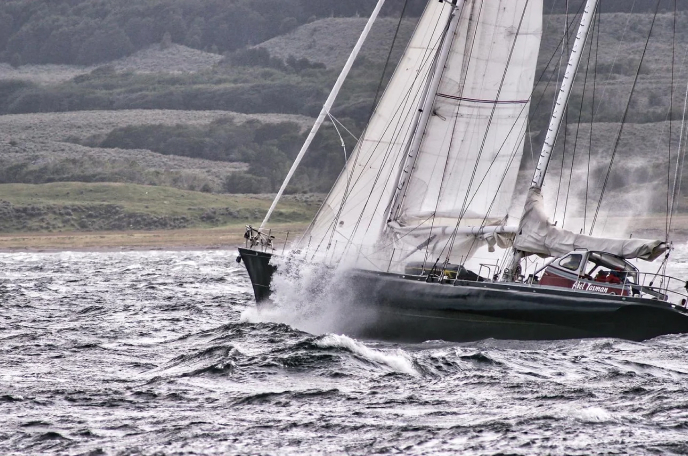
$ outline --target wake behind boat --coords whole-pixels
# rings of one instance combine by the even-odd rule
[[[350,265],[343,277],[355,291],[353,312],[366,316],[352,331],[366,337],[403,340],[555,339],[593,337],[615,337],[639,341],[665,334],[688,332],[687,284],[664,273],[671,251],[669,240],[611,239],[592,236],[596,217],[587,236],[560,228],[548,221],[542,190],[546,174],[586,43],[594,28],[598,0],[588,0],[581,14],[580,24],[525,205],[516,215],[511,207],[525,139],[542,28],[542,0],[458,0],[439,2],[432,0],[428,4],[396,72],[343,171],[305,234],[292,245],[291,258],[331,265]],[[247,267],[259,306],[268,302],[277,265],[272,262],[274,237],[264,228],[303,155],[332,107],[338,91],[383,4],[380,0],[325,106],[260,229],[246,228],[247,249],[240,249],[240,258]],[[507,249],[501,263],[482,264],[476,272],[466,268],[481,247]],[[657,274],[642,274],[630,260],[663,261]],[[528,258],[549,258],[543,267],[529,269]],[[678,165],[673,189],[680,188]],[[674,190],[671,214],[675,212],[677,194]]]

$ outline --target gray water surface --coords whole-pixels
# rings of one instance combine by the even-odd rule
[[[453,454],[476,455],[513,454],[688,454],[688,335],[668,336],[641,343],[612,340],[581,340],[550,342],[485,341],[463,345],[438,341],[407,345],[358,340],[335,334],[313,335],[280,323],[251,323],[253,297],[243,266],[235,264],[233,252],[197,252],[0,254],[0,454],[99,455],[330,454]],[[675,269],[687,270],[681,261]]]

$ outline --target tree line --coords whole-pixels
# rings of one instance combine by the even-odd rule
[[[181,125],[172,126],[160,125],[142,125],[117,128],[104,137],[96,137],[77,142],[87,146],[126,149],[145,149],[168,155],[174,155],[221,161],[249,163],[247,172],[232,173],[227,176],[223,190],[229,193],[265,193],[276,192],[304,142],[306,133],[299,124],[288,122],[266,124],[255,120],[239,123],[226,117],[203,126]],[[344,165],[344,156],[340,140],[332,128],[325,128],[317,137],[294,178],[289,192],[327,192]]]
[[[67,64],[95,64],[114,60],[161,41],[167,34],[172,42],[203,50],[219,53],[232,51],[267,40],[320,17],[335,16],[347,17],[367,13],[375,2],[370,0],[253,0],[151,0],[143,2],[133,2],[129,0],[6,0],[0,3],[0,61],[10,62],[14,65],[44,63]],[[398,14],[404,2],[392,0],[384,12],[388,15]],[[409,15],[417,14],[424,4],[424,0],[409,0],[411,7],[406,10]]]
[[[46,63],[91,65],[114,60],[161,41],[166,37],[173,42],[194,48],[219,53],[231,52],[285,33],[310,21],[329,16],[346,17],[369,14],[377,2],[373,0],[150,0],[143,2],[133,2],[129,0],[6,0],[0,3],[0,60],[14,65]],[[408,17],[418,17],[429,0],[387,0],[383,14],[397,17],[403,10]],[[561,13],[567,9],[577,11],[582,0],[545,0],[545,12]],[[601,0],[603,11],[629,11],[628,0]],[[634,8],[635,12],[646,12],[654,9],[657,0],[636,0]],[[660,0],[663,11],[673,9],[673,0]],[[688,9],[684,2],[679,2],[680,9]]]

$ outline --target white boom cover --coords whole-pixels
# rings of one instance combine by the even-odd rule
[[[403,250],[414,251],[418,244],[433,239],[427,246],[431,254],[443,251],[464,208],[461,226],[478,226],[504,223],[510,206],[521,158],[542,30],[542,0],[466,0],[461,11],[459,26],[451,41],[451,51],[445,66],[437,94],[426,94],[428,82],[435,70],[434,63],[451,15],[452,3],[430,0],[408,47],[362,138],[313,222],[298,244],[299,247],[335,255],[331,250],[354,246],[355,251],[377,252],[389,260],[392,249],[396,250],[396,257],[404,257]],[[410,145],[416,134],[423,135],[413,171],[398,212],[388,225],[389,212]],[[427,95],[434,97],[434,109],[427,126],[417,126],[418,110]],[[429,236],[426,230],[432,227],[434,232]]]
[[[535,254],[547,257],[555,257],[564,255],[578,249],[604,252],[616,255],[626,259],[632,259],[637,258],[649,261],[653,261],[665,253],[668,247],[665,242],[657,240],[629,239],[609,239],[599,238],[578,234],[558,228],[549,222],[544,205],[544,199],[540,189],[531,187],[527,199],[524,214],[519,229],[519,233],[514,242],[514,248],[526,254]]]

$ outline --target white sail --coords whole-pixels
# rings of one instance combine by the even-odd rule
[[[362,138],[320,211],[298,245],[320,255],[335,257],[349,251],[362,254],[377,267],[387,266],[391,253],[397,259],[406,257],[405,248],[413,252],[418,243],[434,238],[424,249],[443,250],[460,216],[464,214],[462,226],[492,224],[505,218],[510,206],[521,156],[542,28],[542,0],[467,0],[456,4],[434,1],[429,2],[407,49]],[[435,106],[426,126],[420,124],[419,110],[429,96]],[[439,65],[440,50],[448,45],[450,51],[445,65]],[[442,76],[435,94],[430,83],[437,70]],[[459,20],[455,33],[450,34],[454,8]],[[412,169],[410,181],[404,182],[407,170]],[[409,150],[415,142],[420,144],[417,151]],[[422,135],[422,141],[414,140],[414,135]]]
[[[477,226],[503,223],[508,216],[521,158],[542,30],[542,0],[476,0],[467,2],[434,103],[434,111],[424,132],[424,137],[403,195],[403,201],[394,217],[393,230],[400,232],[419,227],[434,227],[437,242],[435,250],[446,249],[446,233],[451,234],[460,218],[460,226]],[[418,237],[414,236],[408,244],[417,245]],[[459,249],[455,255],[467,255]],[[431,251],[435,257],[440,252]]]
[[[450,2],[430,1],[402,58],[364,133],[320,210],[297,246],[319,256],[335,255],[334,248],[339,255],[346,250],[374,247],[387,221],[388,206],[396,187],[396,178],[403,161],[405,150],[411,139],[417,111],[422,100],[435,57],[453,7]]]

